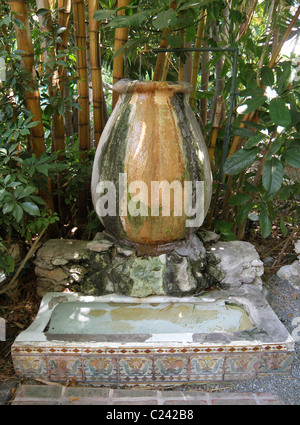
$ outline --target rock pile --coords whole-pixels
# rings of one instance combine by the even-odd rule
[[[218,242],[219,237],[215,233],[202,230],[187,241],[181,241],[175,250],[156,256],[138,256],[134,248],[130,246],[121,245],[105,233],[98,233],[93,241],[89,241],[57,239],[49,239],[39,250],[35,259],[36,268],[38,295],[42,296],[47,292],[59,292],[67,289],[87,295],[99,295],[115,293],[137,297],[143,297],[151,295],[168,295],[175,296],[196,295],[212,286],[223,287],[252,283],[261,287],[261,276],[263,272],[263,265],[254,247],[250,243],[238,241],[226,242]]]

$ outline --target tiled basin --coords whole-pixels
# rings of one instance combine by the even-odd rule
[[[92,383],[102,385],[164,385],[253,378],[262,374],[290,372],[294,354],[294,342],[259,290],[248,284],[240,288],[208,292],[198,297],[175,298],[164,296],[156,296],[144,298],[134,298],[116,295],[93,297],[70,293],[48,293],[43,297],[38,315],[30,327],[19,335],[12,346],[12,355],[16,372],[30,377],[63,382],[74,379],[79,383]]]

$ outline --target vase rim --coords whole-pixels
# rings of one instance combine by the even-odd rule
[[[113,85],[113,90],[118,93],[123,94],[135,92],[139,92],[143,93],[148,92],[153,92],[157,90],[164,91],[168,91],[172,93],[190,93],[193,87],[191,83],[185,82],[174,82],[166,81],[162,82],[158,81],[147,81],[124,79],[122,79]]]

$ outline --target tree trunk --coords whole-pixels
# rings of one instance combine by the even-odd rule
[[[113,84],[114,84],[124,77],[124,55],[122,51],[114,58],[113,63]],[[127,42],[128,36],[128,28],[116,28],[115,35],[114,51],[115,53]],[[118,0],[118,8],[129,5],[130,0]],[[112,105],[113,109],[118,99],[118,93],[113,91]],[[118,15],[125,15],[125,10],[118,11]]]
[[[105,124],[104,119],[104,100],[102,86],[101,63],[101,55],[100,44],[99,35],[100,37],[99,28],[99,21],[94,19],[94,14],[99,7],[98,0],[88,0],[89,20],[89,34],[90,54],[91,76],[92,81],[93,103],[94,131],[95,146],[97,146]]]

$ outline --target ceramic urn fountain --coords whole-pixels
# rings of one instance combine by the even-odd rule
[[[119,93],[119,99],[99,141],[94,161],[92,179],[92,195],[94,207],[105,229],[120,241],[137,246],[164,247],[171,249],[177,241],[187,238],[195,229],[201,226],[210,205],[212,186],[212,179],[207,150],[199,125],[189,104],[188,95],[192,88],[191,84],[187,83],[133,81],[124,79],[114,85],[114,90]]]

